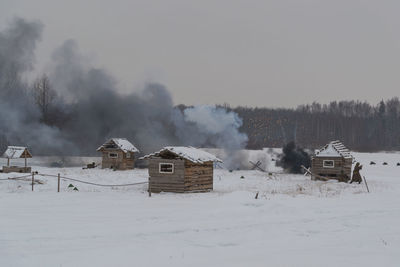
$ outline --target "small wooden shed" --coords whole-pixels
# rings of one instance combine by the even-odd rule
[[[102,169],[109,168],[116,170],[121,170],[134,169],[135,157],[135,153],[138,153],[139,151],[134,145],[124,138],[111,138],[105,143],[96,150],[102,153]]]
[[[8,146],[6,150],[3,155],[3,158],[7,158],[7,166],[3,166],[3,172],[6,173],[14,172],[25,173],[30,173],[32,168],[27,166],[27,160],[28,158],[32,158],[32,155],[26,147],[16,146]],[[18,166],[10,166],[10,160],[13,159],[23,159],[21,158],[25,159],[24,164],[25,162],[24,167]]]
[[[174,192],[178,193],[191,192],[205,192],[213,190],[213,174],[214,162],[223,162],[215,156],[202,150],[192,147],[174,147],[170,146],[164,148],[157,152],[145,156],[140,159],[149,159],[149,191],[158,193],[159,192]]]
[[[354,159],[350,152],[340,141],[336,140],[329,143],[316,152],[312,158],[311,167],[311,172],[314,174],[311,179],[316,180],[325,177],[331,179],[335,179],[342,182],[346,182],[350,180],[351,176],[351,172],[353,160]]]

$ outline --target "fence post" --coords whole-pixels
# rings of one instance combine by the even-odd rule
[[[368,193],[370,193],[367,182],[365,178],[365,176],[363,176],[364,180]]]
[[[34,172],[32,172],[32,191],[34,191]]]
[[[58,183],[57,192],[60,192],[60,173],[58,173]]]
[[[151,183],[150,178],[149,176],[148,183],[148,189],[149,197],[151,197]]]

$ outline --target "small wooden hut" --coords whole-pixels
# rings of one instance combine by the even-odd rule
[[[326,145],[316,152],[312,159],[311,167],[312,177],[313,180],[321,179],[322,178],[335,179],[339,181],[346,182],[350,180],[351,176],[351,172],[353,160],[354,159],[349,150],[339,141],[332,141]]]
[[[111,138],[105,143],[96,150],[102,153],[102,169],[106,168],[110,168],[116,170],[121,170],[134,169],[135,159],[135,153],[138,153],[139,151],[134,145],[124,138]]]
[[[205,192],[213,190],[213,168],[214,162],[223,162],[213,155],[202,150],[191,147],[171,147],[165,147],[159,151],[145,156],[140,159],[149,159],[149,191],[158,193],[159,192],[174,192],[178,193],[191,192]]]
[[[27,158],[32,158],[32,154],[30,153],[26,147],[14,146],[8,146],[6,150],[3,155],[3,158],[7,158],[7,166],[3,166],[3,170],[1,170],[5,173],[15,172],[22,173],[30,173],[32,168],[27,166]],[[24,159],[24,167],[18,166],[11,166],[10,163],[11,159]]]

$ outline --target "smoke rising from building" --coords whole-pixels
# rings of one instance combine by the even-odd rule
[[[104,70],[91,66],[80,52],[77,43],[72,40],[68,40],[55,50],[51,58],[49,80],[58,97],[53,101],[50,111],[53,118],[51,123],[43,122],[40,111],[32,98],[32,86],[22,79],[27,72],[33,71],[35,48],[41,37],[43,26],[38,22],[30,22],[17,18],[0,35],[0,145],[12,144],[29,146],[35,154],[52,155],[93,155],[97,147],[110,137],[125,137],[132,141],[143,153],[151,152],[165,145],[183,145],[215,147],[231,150],[245,148],[248,136],[238,131],[243,121],[234,113],[214,106],[198,106],[181,110],[175,107],[171,96],[164,85],[156,83],[148,83],[140,91],[124,94],[118,93],[118,83],[111,74]]]

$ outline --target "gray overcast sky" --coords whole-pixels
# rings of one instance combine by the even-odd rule
[[[67,39],[75,39],[83,52],[93,58],[96,66],[104,67],[116,76],[123,91],[131,90],[147,80],[163,82],[173,94],[175,103],[198,104],[229,103],[233,105],[264,106],[283,106],[290,107],[314,101],[327,102],[333,100],[354,99],[367,100],[375,104],[381,99],[399,95],[400,81],[400,1],[304,0],[287,1],[283,0],[267,1],[203,0],[199,1],[177,0],[84,1],[70,0],[66,1],[46,0],[0,0],[0,20],[2,27],[15,16],[41,20],[45,26],[44,34],[37,53],[39,70],[44,69],[52,51]]]

